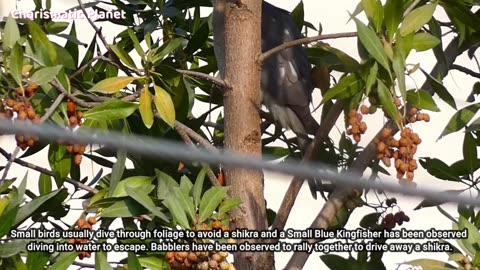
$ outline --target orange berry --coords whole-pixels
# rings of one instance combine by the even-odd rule
[[[403,163],[401,159],[396,159],[395,162],[394,167],[397,169],[399,169]]]
[[[19,88],[16,89],[17,96],[18,95],[23,95],[24,94],[24,90],[23,89],[19,87]]]
[[[97,222],[96,218],[94,217],[89,217],[87,222],[92,225],[95,225]]]
[[[215,229],[221,229],[222,225],[221,221],[217,220],[212,223],[212,228]]]
[[[380,142],[377,146],[377,153],[384,153],[385,151],[386,146],[384,142]]]
[[[350,126],[356,125],[357,121],[357,119],[353,117],[351,118],[350,118],[348,122]]]
[[[27,145],[31,147],[31,145],[32,147],[34,143],[34,139],[33,138],[29,138],[27,141]]]
[[[408,171],[406,174],[406,177],[408,181],[413,181],[414,177],[414,173],[412,171]]]
[[[348,135],[352,135],[353,133],[351,128],[350,128],[346,130],[346,134]]]
[[[349,113],[349,115],[351,119],[355,117],[357,113],[358,112],[354,109],[352,109]]]
[[[404,163],[402,163],[400,167],[400,171],[403,172],[409,171],[408,170],[408,164]]]
[[[36,114],[34,109],[33,108],[29,108],[27,111],[27,117],[32,120],[35,118]]]
[[[361,139],[361,136],[358,134],[354,134],[353,138],[356,143],[359,143]]]
[[[402,147],[404,147],[408,145],[408,143],[407,139],[403,138],[402,137],[399,141],[399,145]]]
[[[382,153],[377,153],[377,158],[378,160],[382,160],[384,156],[384,154]]]
[[[400,107],[401,105],[401,100],[399,98],[395,98],[394,101],[394,103],[396,107]]]
[[[74,157],[74,164],[78,166],[81,164],[82,156],[81,154],[76,154]]]
[[[416,116],[414,115],[415,116],[410,116],[409,119],[410,124],[411,123],[415,123],[417,120]]]
[[[40,116],[36,115],[35,116],[32,122],[36,124],[40,124],[41,123],[41,119]]]
[[[362,114],[358,113],[357,112],[356,117],[358,121],[358,122],[362,121],[363,117]]]
[[[408,115],[412,116],[416,115],[418,111],[417,108],[413,107],[409,109],[408,114]]]
[[[360,133],[363,134],[366,132],[367,128],[367,126],[365,122],[360,122],[359,127]]]
[[[365,115],[369,113],[369,109],[368,106],[367,106],[363,104],[363,105],[360,106],[360,110],[362,114],[366,114]]]
[[[36,92],[37,91],[39,87],[37,83],[32,82],[28,84],[26,88],[26,91],[32,92]]]
[[[78,122],[76,117],[74,116],[70,116],[69,118],[69,122],[70,126],[76,126]]]
[[[85,219],[81,218],[77,220],[77,226],[81,228],[83,228],[83,227],[86,223]]]
[[[393,129],[388,128],[384,128],[382,131],[382,136],[383,138],[387,138],[391,136],[392,130]]]
[[[79,153],[80,149],[80,145],[76,144],[74,144],[72,148],[72,152],[75,153]]]
[[[424,120],[425,122],[429,122],[430,120],[430,116],[428,114],[424,114]]]
[[[19,113],[18,111],[18,119],[21,120],[26,120],[28,116],[27,114],[28,113],[23,110],[22,109]]]
[[[355,136],[355,134],[359,134],[360,132],[359,126],[357,124],[353,124],[351,130],[352,128],[352,132]]]

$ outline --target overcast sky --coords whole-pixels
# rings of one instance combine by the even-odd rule
[[[436,98],[437,103],[441,109],[441,113],[430,113],[432,119],[430,123],[420,123],[413,126],[414,131],[420,134],[423,141],[418,150],[418,157],[427,156],[433,156],[441,159],[449,164],[461,159],[461,144],[463,137],[462,133],[450,135],[437,141],[439,135],[454,112],[452,109]],[[349,15],[356,7],[358,0],[347,0],[327,1],[305,0],[305,19],[317,27],[321,21],[324,34],[355,31],[355,24],[348,21]],[[409,229],[428,229],[432,227],[440,229],[451,229],[451,223],[435,210],[425,210],[415,211],[411,210],[420,202],[419,198],[406,198],[397,196],[401,208],[411,217],[411,221],[402,227]],[[321,200],[316,201],[312,199],[306,184],[300,194],[296,205],[288,222],[287,227],[302,229],[309,226],[323,204]],[[459,108],[466,106],[465,100],[475,80],[461,72],[452,71],[450,76],[443,82],[453,95]],[[268,206],[276,211],[281,203],[281,196],[287,188],[290,177],[266,172],[266,188],[265,192]],[[447,256],[443,254],[403,254],[387,253],[384,257],[387,262],[387,269],[396,269],[396,263],[412,259],[427,257],[446,260]],[[0,0],[0,18],[7,15],[8,11],[21,10],[32,10],[33,0],[20,0],[15,8],[15,1]],[[429,71],[433,66],[435,62],[432,52],[418,54],[413,52],[407,61],[408,65],[420,63],[422,68]],[[352,38],[327,41],[330,45],[339,49],[358,59],[356,48],[356,40]],[[382,125],[384,121],[379,113],[375,116],[366,116],[369,130],[362,141],[361,145],[365,145]],[[78,21],[76,25],[79,38],[84,42],[89,43],[93,35],[93,31],[86,21]],[[416,173],[415,182],[421,187],[428,185],[439,185],[433,178],[421,168]],[[421,87],[425,78],[418,72],[407,78],[407,88]],[[312,254],[304,269],[324,269],[319,258],[319,254]],[[98,167],[84,158],[82,165],[82,175],[93,175],[98,171]],[[372,210],[362,208],[355,212],[347,227],[352,228],[358,227],[358,219]],[[43,167],[49,167],[46,158],[46,150],[37,155],[26,160]],[[76,5],[76,0],[54,1],[53,10],[61,11]],[[123,28],[102,23],[104,34],[110,42],[118,30]],[[290,11],[298,4],[297,0],[271,1],[271,3]],[[15,146],[12,138],[0,137],[0,145],[11,152]],[[337,140],[345,127],[339,122],[330,135]],[[282,268],[288,260],[289,256],[276,256],[276,265],[278,269]],[[24,169],[15,165],[9,175],[23,177]],[[29,172],[31,187],[36,191],[36,180],[38,175],[34,172]],[[461,65],[473,65],[464,54],[456,62]],[[321,97],[317,91],[314,96],[317,105]],[[456,216],[455,207],[446,207],[452,211],[452,215]],[[79,217],[77,213],[67,216],[73,219]],[[441,182],[446,189],[453,187]],[[438,12],[437,16],[443,16],[442,12]],[[198,113],[203,108],[196,108]],[[360,19],[364,19],[364,15],[360,15]],[[61,45],[65,41],[59,41]],[[1,159],[0,164],[5,161]]]

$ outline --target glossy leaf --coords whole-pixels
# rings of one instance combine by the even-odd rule
[[[17,25],[16,20],[12,17],[11,13],[7,18],[2,37],[2,46],[4,50],[8,49],[9,48],[13,48],[14,44],[20,39],[20,32]]]
[[[196,208],[199,206],[201,199],[201,195],[202,193],[205,176],[209,168],[208,166],[204,166],[202,169],[198,174],[192,190],[193,196],[194,207]]]
[[[224,188],[218,187],[213,187],[211,188],[205,192],[201,200],[199,210],[199,222],[202,222],[207,219],[220,204],[225,197],[226,196],[226,192]]]
[[[121,76],[117,77],[107,78],[97,83],[91,88],[87,91],[97,92],[107,94],[112,94],[118,92],[123,89],[129,84],[137,78],[134,77],[124,76]]]
[[[148,194],[154,189],[154,185],[151,184],[154,178],[149,176],[133,176],[127,178],[120,181],[119,181],[111,195],[111,197],[121,197],[128,196],[128,195],[126,191],[126,186],[128,185],[129,187],[137,189],[142,191],[146,194]]]
[[[164,213],[160,211],[149,196],[141,191],[142,190],[135,189],[135,188],[128,185],[126,185],[125,189],[128,195],[134,199],[143,206],[147,209],[153,214],[161,219],[166,222],[168,222],[168,218]]]
[[[154,101],[157,111],[161,117],[163,121],[172,127],[174,126],[175,120],[175,109],[171,96],[162,88],[158,86],[154,85],[155,92]]]
[[[476,169],[477,165],[478,158],[477,153],[477,146],[476,141],[472,134],[473,133],[467,132],[465,134],[463,145],[463,156],[466,164],[469,171],[473,171]]]
[[[405,17],[400,28],[400,32],[401,36],[405,36],[411,33],[417,32],[419,30],[431,19],[436,8],[436,4],[427,4],[413,10],[409,13]]]
[[[69,252],[61,253],[59,257],[55,263],[50,267],[49,266],[48,270],[66,270],[70,267],[77,257],[78,256],[78,252],[74,251],[73,252]]]
[[[101,252],[95,252],[95,269],[102,270],[113,270],[113,268],[112,268],[107,260],[107,254],[103,251],[99,251]]]
[[[36,83],[40,85],[47,83],[53,80],[57,75],[61,69],[63,67],[60,65],[56,65],[58,66],[39,68],[41,69],[36,70],[30,78],[30,81]]]
[[[384,7],[384,18],[386,30],[388,36],[388,40],[392,42],[394,35],[397,31],[399,25],[402,19],[403,9],[403,1],[393,0],[387,0]]]
[[[84,113],[84,118],[89,120],[104,121],[110,121],[114,120],[123,119],[133,114],[138,107],[138,104],[123,101],[119,100],[114,100],[110,101],[104,102],[97,106],[89,110]]]
[[[395,106],[393,97],[391,92],[387,87],[381,80],[377,79],[377,91],[380,101],[381,104],[383,108],[387,113],[390,117],[392,119],[398,124],[400,124],[396,121],[399,114],[398,113],[397,107]]]
[[[17,43],[15,44],[14,44],[12,49],[11,54],[9,65],[10,73],[14,79],[18,86],[24,85],[22,83],[22,75],[23,61],[24,57],[23,54],[23,50],[20,45]]]
[[[121,47],[117,46],[117,44],[112,44],[114,45],[110,45],[110,47],[117,57],[130,68],[136,68],[134,61],[132,59],[128,53]]]
[[[426,91],[421,89],[420,89],[416,91],[415,90],[411,90],[407,91],[407,100],[409,104],[418,108],[432,111],[439,112],[440,110],[437,106],[431,95]]]
[[[418,33],[414,35],[412,44],[414,49],[418,52],[420,52],[428,50],[433,48],[440,44],[440,40],[434,36],[428,33]]]
[[[365,25],[360,21],[358,19],[354,18],[357,28],[359,38],[364,47],[373,58],[390,74],[390,68],[389,61],[388,57],[383,48],[383,44],[382,43],[374,31],[370,28]]]
[[[164,202],[165,206],[169,209],[170,213],[177,223],[181,226],[186,229],[190,229],[190,224],[187,218],[187,215],[185,210],[181,205],[181,203],[176,195],[172,191],[165,200]],[[177,188],[177,192],[182,193],[178,190]]]
[[[476,103],[478,104],[473,104],[463,108],[457,111],[452,117],[449,121],[447,125],[440,136],[440,138],[451,133],[458,131],[466,126],[471,120],[476,113],[480,108],[480,103]]]
[[[323,98],[321,103],[323,104],[332,99],[343,99],[348,98],[361,91],[363,87],[363,81],[358,75],[354,73],[342,78],[337,84],[326,92]]]
[[[421,68],[422,73],[427,77],[427,80],[437,95],[449,105],[456,110],[457,110],[457,108],[453,97],[450,93],[441,82],[440,82],[422,69]]]
[[[152,100],[150,92],[148,91],[148,87],[145,86],[140,96],[139,101],[139,109],[142,120],[145,126],[150,129],[153,124],[154,120],[154,117],[152,109]]]
[[[451,167],[440,160],[435,158],[421,158],[420,160],[420,164],[432,175],[438,178],[451,181],[461,181],[458,177],[451,168]]]

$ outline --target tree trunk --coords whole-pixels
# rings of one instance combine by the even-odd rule
[[[231,88],[225,89],[224,98],[225,122],[225,148],[229,151],[261,156],[261,140],[259,111],[260,103],[260,69],[256,59],[261,51],[261,0],[241,0],[234,4],[227,1],[224,7],[225,25],[225,80]],[[262,171],[244,169],[240,168],[226,169],[226,184],[231,186],[230,195],[241,199],[243,204],[231,214],[231,229],[246,229],[259,231],[267,229],[266,209],[263,193],[264,185]],[[236,268],[241,270],[254,269],[273,269],[273,253],[237,252],[234,257]],[[243,241],[257,242],[258,239],[239,240],[239,244]],[[222,0],[217,0],[217,4],[225,4]]]

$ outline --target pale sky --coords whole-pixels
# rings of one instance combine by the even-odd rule
[[[427,112],[431,115],[431,121],[427,123],[416,123],[412,128],[421,136],[423,143],[418,147],[417,157],[423,157],[430,156],[438,158],[450,164],[462,158],[462,152],[463,132],[453,134],[436,141],[454,111],[442,101],[435,98],[440,109],[440,113]],[[317,26],[321,21],[324,34],[355,31],[355,26],[353,22],[348,22],[349,15],[356,7],[358,0],[338,0],[334,2],[326,1],[304,0],[306,20]],[[402,209],[412,220],[401,228],[412,229],[429,229],[433,227],[440,229],[451,229],[451,223],[435,210],[431,209],[415,211],[411,210],[422,200],[415,198],[398,196],[397,198]],[[287,224],[287,228],[303,229],[309,226],[324,203],[320,200],[316,201],[312,199],[306,184],[301,192]],[[470,77],[457,71],[451,71],[450,75],[445,79],[444,83],[456,100],[458,109],[468,105],[465,101],[475,81]],[[269,208],[277,210],[281,202],[281,195],[286,191],[290,177],[266,172],[265,194]],[[396,264],[401,262],[425,257],[439,259],[446,261],[448,257],[442,253],[426,253],[416,254],[394,253],[385,253],[384,258],[388,269],[396,269]],[[358,60],[356,49],[356,40],[352,38],[327,41],[330,45],[345,52]],[[413,52],[406,63],[411,64],[420,63],[425,70],[430,71],[434,64],[435,60],[432,53],[417,53]],[[380,114],[365,117],[368,125],[368,130],[360,145],[364,145],[369,141],[384,122]],[[415,182],[421,187],[428,185],[441,185],[448,189],[455,186],[437,181],[420,167],[416,174]],[[93,35],[93,31],[86,20],[76,22],[78,36],[84,43],[89,43]],[[356,209],[348,224],[347,228],[352,229],[358,227],[358,220],[373,210],[364,208]],[[419,87],[424,83],[424,78],[421,72],[417,72],[407,79],[407,89]],[[320,254],[313,253],[310,257],[304,269],[326,269],[319,258]],[[0,0],[0,18],[15,10],[15,1]],[[99,167],[85,159],[82,165],[82,176],[97,174]],[[48,168],[45,150],[34,156],[25,159],[30,162]],[[76,0],[54,1],[53,10],[61,11],[76,5]],[[101,23],[108,41],[112,42],[113,34],[124,28]],[[298,4],[297,0],[271,1],[271,3],[287,10],[291,10]],[[15,144],[12,138],[2,136],[0,140],[0,145],[8,151],[13,151]],[[277,269],[282,269],[290,257],[289,254],[278,254],[275,259]],[[329,134],[338,142],[339,134],[346,128],[339,121]],[[13,165],[9,175],[22,178],[25,170],[21,166]],[[33,4],[33,0],[22,0],[18,2],[18,10],[30,10]],[[36,192],[38,175],[33,171],[29,171],[29,184]],[[475,71],[474,64],[463,54],[457,59],[456,64],[471,66]],[[317,89],[314,98],[316,105],[321,98]],[[447,207],[456,218],[456,206]],[[68,217],[74,219],[78,218],[78,213],[71,213]],[[194,113],[203,111],[200,106],[195,108]],[[375,202],[374,197],[370,197],[371,202]],[[394,170],[390,169],[390,173],[394,174]],[[0,159],[1,165],[5,159]],[[362,21],[365,16],[361,15]]]

